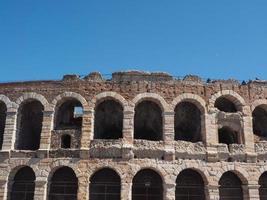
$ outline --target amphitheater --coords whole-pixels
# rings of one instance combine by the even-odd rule
[[[175,78],[166,73],[154,73],[134,71],[114,72],[110,78],[104,79],[100,73],[93,72],[83,77],[75,75],[65,75],[61,81],[36,81],[0,83],[0,199],[9,200],[134,200],[267,200],[267,81],[256,80],[241,83],[235,80],[203,80],[197,76],[189,75],[182,78]]]

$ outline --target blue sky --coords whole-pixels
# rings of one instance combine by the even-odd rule
[[[99,71],[105,74],[109,74],[115,71],[134,69],[149,71],[165,71],[177,76],[182,76],[186,74],[195,74],[205,78],[235,78],[241,80],[247,80],[256,78],[267,79],[267,0],[261,0],[44,0],[0,0],[0,81],[48,79],[60,79],[63,74],[72,73],[85,75],[92,71]]]

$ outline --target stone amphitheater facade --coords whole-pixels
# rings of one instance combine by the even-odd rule
[[[91,73],[84,78],[74,75],[67,75],[60,81],[40,81],[0,83],[0,130],[1,136],[0,167],[0,198],[5,200],[10,199],[20,199],[16,195],[30,195],[26,199],[44,200],[49,199],[58,199],[54,195],[60,195],[60,191],[54,190],[52,185],[56,182],[55,174],[59,169],[65,168],[65,181],[69,171],[76,179],[76,196],[68,196],[67,192],[62,192],[62,199],[92,200],[97,199],[116,200],[133,200],[152,199],[156,200],[201,199],[212,200],[227,199],[227,195],[237,193],[240,199],[249,200],[266,199],[267,171],[266,159],[267,155],[267,90],[267,82],[258,80],[240,84],[234,80],[211,80],[205,82],[196,76],[187,76],[182,79],[176,79],[165,73],[150,73],[131,71],[127,72],[114,72],[111,79],[104,80],[100,73]],[[93,175],[104,170],[110,170],[107,174],[115,173],[119,179],[119,190],[112,198],[108,192],[97,197],[90,193],[95,192]],[[147,190],[138,194],[134,190],[137,174],[143,171],[149,172],[146,178],[139,180],[139,187],[155,187],[153,193],[159,196],[154,196]],[[27,184],[32,172],[32,194],[16,188],[20,183]],[[106,177],[97,177],[103,181]],[[151,178],[153,173],[157,178]],[[183,174],[184,179],[178,178]],[[198,183],[193,181],[200,178]],[[185,190],[189,194],[182,194]]]

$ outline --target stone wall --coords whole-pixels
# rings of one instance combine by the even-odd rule
[[[190,168],[195,170],[202,176],[205,183],[206,199],[219,199],[219,181],[224,172],[232,171],[241,179],[243,187],[244,199],[259,199],[258,184],[259,177],[266,171],[267,146],[263,140],[257,140],[253,133],[253,118],[252,114],[255,108],[267,105],[267,91],[265,82],[250,82],[244,85],[232,80],[226,81],[221,80],[204,82],[198,77],[190,75],[183,79],[176,79],[165,73],[119,72],[113,74],[112,79],[106,80],[98,73],[91,73],[83,79],[75,75],[64,76],[62,81],[43,81],[8,83],[0,83],[0,102],[6,105],[6,117],[2,149],[0,153],[0,195],[2,199],[7,199],[7,194],[15,173],[23,166],[29,166],[34,170],[36,177],[35,199],[45,200],[49,189],[49,182],[53,172],[61,166],[70,166],[74,171],[79,180],[78,199],[89,199],[89,181],[94,172],[105,167],[114,169],[121,178],[121,200],[131,200],[131,188],[133,177],[139,170],[147,168],[155,170],[163,178],[164,200],[174,200],[176,178],[182,170]],[[43,117],[39,150],[15,150],[15,141],[19,134],[18,119],[20,107],[27,100],[37,100],[43,105]],[[118,139],[94,139],[95,109],[97,105],[107,99],[117,101],[123,107],[123,114],[122,137]],[[156,141],[143,140],[134,138],[134,124],[135,108],[143,101],[150,101],[157,104],[161,110],[162,124],[162,140]],[[201,140],[195,142],[175,140],[175,107],[182,102],[188,102],[196,106],[200,110],[201,126],[200,130]],[[66,101],[71,98],[79,101],[83,108],[82,124],[80,129],[70,130],[55,130],[55,120],[58,102]],[[218,129],[224,126],[230,127],[238,133],[239,139],[239,144],[220,144],[218,138]],[[215,102],[219,97],[224,97],[233,102],[237,109],[237,113],[228,113],[218,110],[215,106]],[[60,138],[61,134],[69,134],[73,138],[70,149],[60,149]]]

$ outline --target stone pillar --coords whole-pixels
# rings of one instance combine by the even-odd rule
[[[203,139],[205,139],[204,144],[206,144],[207,152],[207,160],[211,162],[216,162],[218,159],[218,151],[216,146],[218,143],[218,128],[216,116],[216,112],[214,110],[214,112],[207,114],[205,114],[202,118],[202,120],[205,119],[205,129]]]
[[[89,198],[89,185],[88,181],[84,180],[87,178],[79,177],[78,189],[78,193],[77,198],[79,200],[88,200]]]
[[[219,186],[217,185],[209,185],[205,186],[205,191],[206,199],[209,200],[218,200],[220,199],[219,194]]]
[[[15,112],[7,112],[6,118],[5,129],[4,133],[3,140],[2,150],[7,151],[13,149],[14,143],[15,145],[16,133],[16,126],[17,112],[13,111]]]
[[[122,182],[121,185],[121,200],[131,200],[132,198],[132,183],[130,183]]]
[[[254,137],[253,132],[252,117],[250,116],[244,116],[243,119],[243,135],[244,143],[246,147],[246,158],[247,162],[256,162],[256,156],[257,156],[255,152],[254,145]]]
[[[123,115],[123,145],[122,154],[122,158],[129,159],[133,158],[134,156],[133,152],[132,152],[134,137],[134,113],[133,108],[129,107],[125,107],[124,110],[125,108]]]
[[[48,150],[50,148],[51,136],[51,132],[53,125],[53,111],[44,111],[43,116],[42,129],[40,141],[40,150]]]
[[[7,181],[5,180],[0,180],[0,199],[5,200],[7,199]]]
[[[174,148],[173,143],[175,137],[174,124],[174,117],[175,113],[173,112],[164,112],[163,115],[163,137],[165,149],[165,153],[164,158],[166,160],[171,161],[175,159],[175,152]]]
[[[166,183],[164,185],[164,192],[163,196],[164,194],[163,199],[166,200],[175,200],[175,196],[176,184]]]
[[[84,111],[83,116],[82,128],[81,137],[81,149],[84,150],[88,150],[89,148],[90,140],[94,139],[93,138],[93,135],[90,133],[93,133],[94,124],[93,123],[93,112],[91,111]]]
[[[261,186],[257,185],[246,185],[248,186],[243,186],[244,190],[246,190],[247,195],[246,199],[253,200],[258,200],[260,199],[259,192],[259,187]]]
[[[45,181],[41,181],[43,180],[39,181],[37,181],[39,180],[35,181],[35,187],[34,196],[34,200],[46,200],[47,192],[47,182]]]

